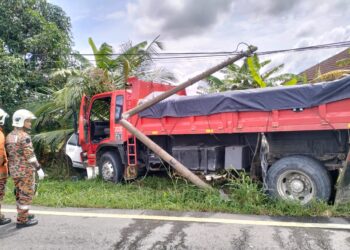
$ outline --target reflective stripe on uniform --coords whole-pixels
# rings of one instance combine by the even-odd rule
[[[37,158],[34,156],[32,157],[27,161],[31,163],[37,162]]]
[[[30,209],[30,205],[22,205],[18,203],[16,203],[17,207],[20,209],[25,210],[29,210]]]

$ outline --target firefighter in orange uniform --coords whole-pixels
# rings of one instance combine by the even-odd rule
[[[29,210],[35,191],[35,170],[38,174],[40,180],[44,178],[44,173],[35,155],[30,135],[26,132],[31,129],[31,121],[36,118],[32,112],[24,109],[20,109],[15,112],[12,118],[14,130],[6,136],[6,147],[8,158],[9,171],[12,178],[13,178],[16,190],[17,210],[17,223],[16,227],[19,228],[31,226],[38,224],[38,220],[34,218],[34,216],[29,214]]]
[[[8,115],[4,110],[0,109],[0,225],[4,225],[10,223],[12,219],[8,218],[4,218],[6,217],[1,213],[1,205],[3,198],[5,194],[5,189],[8,176],[7,157],[5,147],[5,137],[2,131],[2,127],[5,123],[5,119],[9,116]]]

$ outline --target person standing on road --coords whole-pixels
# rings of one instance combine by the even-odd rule
[[[12,118],[14,130],[6,136],[6,147],[8,158],[9,171],[12,178],[13,178],[16,190],[17,210],[17,222],[16,227],[19,228],[31,226],[38,224],[38,220],[34,218],[34,216],[29,214],[29,211],[35,191],[35,170],[38,174],[40,180],[44,178],[44,173],[35,155],[34,150],[30,136],[27,132],[31,129],[31,123],[33,119],[36,119],[35,115],[31,112],[24,109],[20,109],[15,112]]]
[[[9,116],[8,115],[4,110],[0,109],[0,225],[4,225],[10,223],[12,219],[8,218],[4,218],[6,217],[1,213],[1,204],[3,200],[4,194],[5,196],[5,191],[8,175],[7,157],[5,147],[5,137],[3,132],[2,131],[2,125],[3,127],[5,123],[5,119]]]

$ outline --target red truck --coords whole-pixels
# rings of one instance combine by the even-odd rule
[[[315,198],[329,200],[334,190],[335,182],[340,169],[344,166],[349,148],[350,108],[350,77],[333,82],[320,84],[233,91],[197,96],[186,96],[185,91],[179,91],[177,95],[159,103],[130,118],[129,122],[191,170],[208,175],[232,169],[250,171],[253,176],[263,179],[265,186],[269,193],[277,197],[294,199],[306,203]],[[135,166],[140,171],[145,169],[152,170],[158,169],[163,163],[157,156],[118,123],[122,113],[133,108],[144,100],[175,87],[165,84],[142,81],[136,78],[129,78],[127,89],[98,94],[90,98],[83,96],[79,117],[79,138],[89,175],[100,174],[104,180],[119,182],[130,175]]]

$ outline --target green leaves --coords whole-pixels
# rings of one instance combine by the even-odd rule
[[[299,80],[295,77],[292,78],[292,79],[284,83],[281,84],[285,86],[290,86],[295,85],[298,81]]]
[[[50,146],[50,147],[52,150],[53,151],[60,146],[64,146],[62,144],[64,140],[65,140],[67,136],[73,133],[73,129],[58,129],[60,130],[55,130],[46,132],[42,132],[38,134],[36,134],[33,138],[33,142],[37,144],[45,145]]]
[[[161,68],[156,68],[152,60],[152,57],[157,54],[159,50],[163,48],[163,44],[155,38],[151,43],[144,41],[134,45],[130,42],[125,43],[120,46],[120,52],[115,54],[112,47],[106,43],[103,43],[98,49],[92,38],[89,38],[89,43],[95,57],[97,69],[103,69],[108,83],[112,83],[115,88],[125,88],[127,80],[130,76],[136,76],[145,80],[151,80],[158,79],[167,82],[175,79],[172,73]]]
[[[294,85],[299,81],[299,78],[293,74],[281,74],[277,75],[283,68],[283,64],[273,67],[263,72],[263,68],[271,63],[271,60],[266,60],[261,63],[258,56],[255,53],[253,56],[246,58],[241,66],[234,64],[229,65],[228,67],[219,72],[224,75],[222,79],[212,76],[208,77],[207,79],[209,86],[209,92],[218,92],[236,89],[261,88],[274,86],[283,85],[287,86]]]
[[[258,65],[258,63],[257,61],[252,58],[254,57],[248,57],[246,61],[248,66],[250,73],[257,84],[261,87],[266,87],[267,85],[260,76],[258,70],[259,72],[260,67],[256,66]]]
[[[108,45],[107,43],[103,43],[98,50],[92,38],[90,38],[89,37],[88,42],[93,52],[95,58],[96,66],[101,69],[108,70],[109,70],[115,66],[115,62],[114,62],[112,57],[113,55],[113,50],[112,46]]]
[[[71,50],[70,27],[71,27],[69,19],[60,7],[48,3],[44,0],[10,0],[8,1],[0,1],[0,101],[0,105],[10,113],[17,108],[26,106],[26,102],[36,102],[40,93],[40,88],[52,85],[62,85],[62,78],[58,79],[54,82],[50,82],[47,76],[53,68],[64,68],[68,66],[69,56]],[[32,53],[31,57],[25,58],[26,53]]]
[[[0,107],[10,112],[19,104],[24,97],[28,94],[25,87],[25,82],[22,75],[26,73],[23,59],[19,56],[15,55],[11,55],[3,50],[3,44],[0,38]]]

